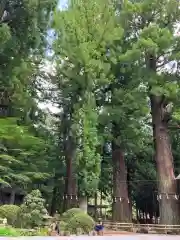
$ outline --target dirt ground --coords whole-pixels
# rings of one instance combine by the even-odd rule
[[[179,240],[180,238],[179,236],[157,235],[153,234],[118,234],[120,235],[102,236],[73,236],[65,237],[61,236],[57,237],[20,237],[16,238],[0,237],[0,240],[91,240],[92,238],[95,240]]]
[[[105,230],[104,231],[104,236],[108,236],[121,235],[133,235],[134,233],[133,232],[119,231]]]

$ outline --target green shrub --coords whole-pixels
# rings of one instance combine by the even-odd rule
[[[83,212],[76,214],[67,221],[66,229],[65,230],[70,232],[72,234],[78,234],[78,232],[81,232],[83,234],[87,234],[93,230],[94,224],[95,224],[93,219],[87,214]]]
[[[15,229],[8,227],[3,227],[5,228],[0,228],[0,236],[5,236],[14,237],[18,237],[19,235],[18,231],[15,230]]]
[[[84,211],[79,208],[74,208],[70,209],[63,213],[62,218],[64,221],[67,221],[73,217],[77,214],[82,213],[84,213]]]
[[[7,223],[10,225],[13,225],[14,226],[17,220],[19,211],[20,211],[20,207],[15,205],[3,205],[1,206],[0,207],[0,216],[1,218],[5,218],[7,219]]]
[[[65,230],[65,228],[67,224],[66,222],[62,221],[60,221],[59,224],[59,226],[61,230]]]
[[[63,221],[60,221],[59,226],[60,231],[62,235],[65,233],[66,229],[67,223]]]
[[[21,206],[20,209],[19,219],[21,220],[21,227],[30,228],[32,228],[40,226],[43,224],[44,215],[47,214],[47,210],[46,209],[44,206],[45,204],[45,200],[43,199],[41,194],[39,190],[33,190],[32,192],[25,197],[24,202]]]
[[[53,218],[57,221],[59,221],[61,219],[61,215],[57,213],[56,213]]]
[[[18,236],[35,236],[34,232],[36,231],[32,230],[28,229],[29,230],[25,229],[16,229]]]

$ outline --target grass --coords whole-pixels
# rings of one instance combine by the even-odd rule
[[[21,229],[9,227],[0,227],[0,237],[3,236],[13,237],[24,236],[47,236],[48,234],[48,233],[47,229],[44,228],[37,230],[32,231],[32,230]]]
[[[1,227],[0,230],[0,236],[5,236],[16,237],[20,236],[17,230],[13,228],[7,227]]]

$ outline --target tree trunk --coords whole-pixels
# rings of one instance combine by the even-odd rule
[[[94,217],[97,222],[98,216],[98,214],[97,209],[98,211],[97,207],[98,203],[97,204],[98,195],[97,197],[97,193],[96,191],[94,198]]]
[[[77,207],[78,204],[77,199],[77,182],[75,168],[75,145],[71,136],[68,140],[67,143],[65,156],[66,158],[66,182],[65,186],[64,203],[65,203],[64,206],[65,210],[75,207]]]
[[[102,189],[100,192],[100,210],[99,208],[100,212],[100,217],[102,218],[103,213],[102,210],[102,206],[103,204],[102,199],[103,201],[102,196]]]
[[[10,195],[10,197],[9,204],[14,205],[15,203],[15,201],[16,191],[12,189]]]
[[[172,154],[170,141],[169,137],[167,121],[166,120],[163,106],[162,97],[152,96],[150,97],[151,101],[152,120],[153,128],[153,133],[156,155],[155,153],[155,157],[157,168],[158,178],[158,191],[159,197],[160,219],[160,224],[168,224],[170,225],[179,223],[178,201],[176,198],[177,189],[176,182],[174,174],[173,155]]]
[[[57,199],[57,190],[58,190],[57,186],[54,186],[53,190],[51,203],[50,210],[50,215],[53,216],[54,216],[55,212],[56,213]]]
[[[120,147],[119,147],[114,141],[112,145],[112,149],[113,173],[113,201],[113,221],[124,222],[130,222],[132,221],[131,217],[129,201],[128,194],[127,175],[127,173],[125,163],[124,154]]]

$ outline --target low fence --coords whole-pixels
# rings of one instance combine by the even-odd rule
[[[139,232],[139,233],[144,231],[144,234],[146,230],[147,232],[148,233],[155,233],[168,234],[172,233],[176,234],[180,234],[180,225],[171,225],[153,224],[142,224],[126,223],[122,223],[107,221],[105,221],[104,224],[105,228],[109,230],[118,231],[122,231],[135,232],[133,233]]]

